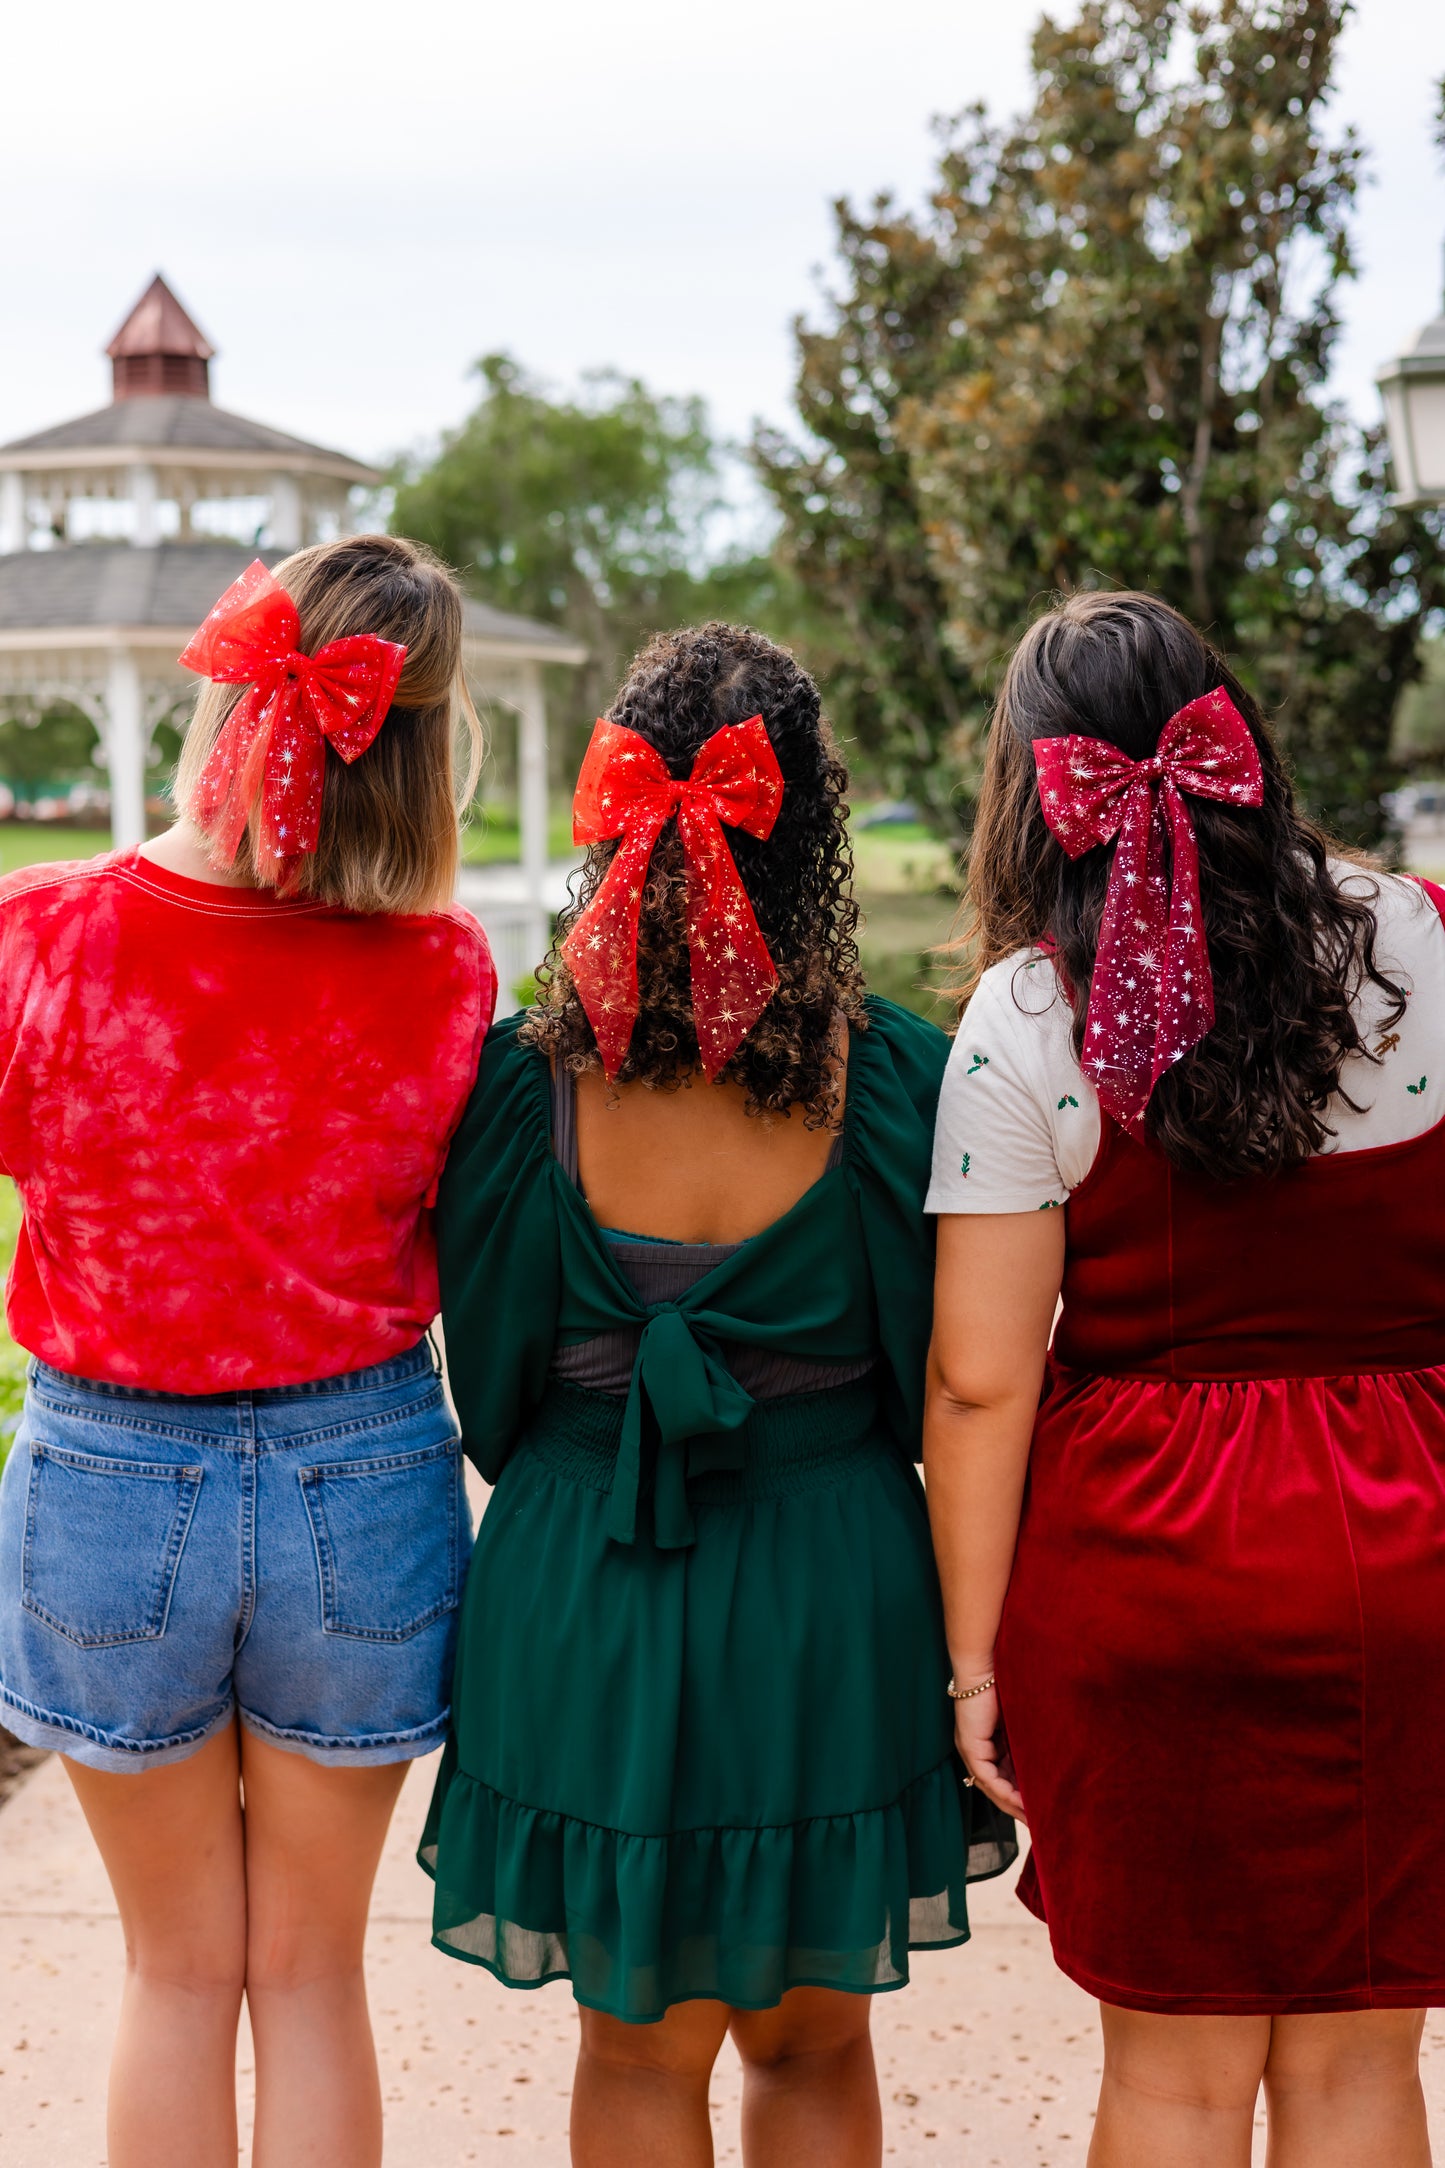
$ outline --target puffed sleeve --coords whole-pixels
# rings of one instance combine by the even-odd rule
[[[1006,1214],[1059,1208],[1087,1171],[1099,1146],[1100,1116],[1096,1094],[1081,1074],[1072,1050],[1070,1009],[1058,991],[1052,962],[1039,954],[1025,952],[995,965],[984,975],[955,1038],[940,1094],[926,1209],[933,1214]]]
[[[867,1255],[877,1320],[881,1411],[891,1436],[909,1459],[920,1457],[926,1362],[931,1329],[935,1228],[924,1212],[937,1099],[950,1044],[939,1028],[885,1000],[868,997],[869,1029],[854,1038],[849,1070],[849,1147],[845,1163],[854,1189]]]
[[[453,1143],[439,1190],[436,1221],[442,1309],[449,1380],[462,1429],[464,1450],[487,1482],[494,1483],[546,1385],[556,1337],[560,1286],[560,1244],[554,1203],[548,1072],[544,1058],[516,1040],[520,1015],[496,1024],[485,1040],[476,1084]]]

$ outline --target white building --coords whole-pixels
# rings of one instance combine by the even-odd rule
[[[353,529],[355,494],[382,482],[378,471],[338,451],[302,441],[213,405],[208,378],[214,349],[158,275],[105,350],[112,364],[112,401],[94,412],[0,446],[0,701],[9,706],[68,701],[92,719],[109,775],[114,842],[121,847],[143,839],[150,740],[159,720],[189,708],[197,683],[175,658],[218,596],[257,554],[273,563],[293,549]],[[491,909],[481,903],[505,982],[520,976],[545,948],[548,914],[544,665],[581,663],[585,653],[556,628],[467,602],[465,664],[479,705],[508,710],[517,720],[522,866]]]

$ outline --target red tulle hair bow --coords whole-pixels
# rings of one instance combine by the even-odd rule
[[[1071,859],[1119,837],[1108,885],[1087,1012],[1082,1068],[1097,1090],[1102,1105],[1119,1124],[1138,1135],[1151,1092],[1161,1076],[1204,1037],[1215,1022],[1212,976],[1200,908],[1198,842],[1184,794],[1255,808],[1263,802],[1263,772],[1254,738],[1226,690],[1221,687],[1189,703],[1166,722],[1153,757],[1138,763],[1105,741],[1077,735],[1033,742],[1044,819]]]
[[[347,764],[355,761],[374,741],[391,706],[405,658],[405,647],[366,633],[332,641],[311,657],[297,650],[301,624],[294,601],[259,559],[225,592],[180,656],[181,665],[215,682],[249,687],[228,717],[201,775],[191,810],[210,836],[215,862],[230,865],[259,796],[261,807],[255,869],[266,880],[279,879],[318,844],[327,742]]]
[[[667,820],[675,814],[687,864],[687,929],[695,1026],[701,1062],[709,1081],[715,1079],[762,1013],[779,980],[723,832],[724,823],[766,839],[776,822],[785,784],[761,715],[738,724],[721,728],[701,747],[687,781],[675,781],[657,750],[639,734],[604,720],[597,721],[580,774],[574,801],[574,840],[581,845],[622,838],[598,892],[562,946],[610,1082],[623,1064],[639,1010],[638,939],[641,900],[653,848]]]

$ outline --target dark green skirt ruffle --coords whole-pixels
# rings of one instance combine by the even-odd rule
[[[876,1992],[906,1983],[909,1950],[967,1940],[966,1881],[1002,1871],[1017,1854],[1011,1825],[964,1786],[953,1751],[940,1608],[920,1484],[878,1435],[871,1389],[857,1386],[762,1405],[749,1426],[744,1471],[703,1476],[691,1488],[698,1540],[683,1551],[617,1544],[606,1536],[606,1495],[620,1414],[615,1400],[557,1385],[528,1439],[504,1470],[483,1520],[465,1596],[451,1735],[420,1852],[435,1880],[434,1941],[445,1953],[482,1964],[515,1987],[568,1977],[579,2002],[631,2021],[654,2021],[673,2003],[704,1996],[747,2008],[770,2007],[796,1985]]]

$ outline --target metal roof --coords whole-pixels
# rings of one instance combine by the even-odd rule
[[[0,643],[13,647],[24,634],[162,628],[177,633],[180,642],[201,622],[221,594],[258,555],[274,566],[286,552],[223,541],[170,543],[144,549],[125,542],[91,542],[0,556]],[[463,606],[466,638],[542,661],[580,662],[586,652],[563,631],[468,598]]]
[[[137,547],[125,542],[81,543],[44,551],[24,551],[0,557],[0,631],[161,626],[191,629],[201,622],[222,592],[258,554],[273,564],[285,553],[221,541]]]
[[[378,471],[335,449],[318,446],[227,411],[198,396],[167,395],[122,399],[91,413],[0,446],[0,460],[11,466],[22,463],[16,455],[113,451],[162,452],[166,450],[270,455],[274,460],[324,460],[333,471],[344,469],[359,483],[379,481]]]
[[[216,352],[163,279],[158,273],[104,351],[112,359],[157,355],[183,356],[208,362]]]
[[[529,647],[540,650],[556,648],[556,661],[579,663],[585,659],[586,649],[561,628],[500,610],[473,598],[465,598],[463,609],[464,634],[472,639]]]

